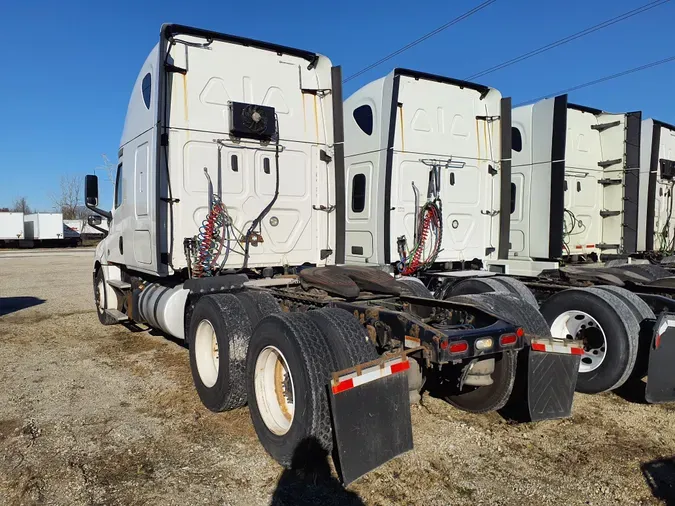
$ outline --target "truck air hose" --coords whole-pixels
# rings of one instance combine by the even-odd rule
[[[401,260],[399,264],[399,269],[402,275],[411,275],[420,270],[426,269],[432,266],[440,252],[440,248],[442,241],[443,222],[440,201],[427,202],[419,211],[422,218],[420,221],[419,228],[417,235],[417,241],[413,246],[409,252],[405,252],[405,246],[401,246],[399,249]],[[429,253],[425,255],[426,249],[430,249]]]
[[[197,253],[193,269],[193,277],[204,277],[213,276],[213,269],[216,265],[216,261],[221,254],[225,240],[225,230],[228,225],[229,218],[227,213],[218,196],[213,195],[213,204],[208,214],[201,224],[196,240],[197,246]]]

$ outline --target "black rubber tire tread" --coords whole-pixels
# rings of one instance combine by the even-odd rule
[[[375,347],[371,342],[366,331],[353,314],[343,309],[335,308],[324,308],[319,310],[309,311],[308,315],[316,324],[326,339],[332,352],[339,370],[346,369],[362,363],[374,360],[379,357]]]
[[[107,299],[106,281],[105,281],[102,268],[99,268],[96,272],[93,283],[94,297],[97,315],[100,323],[103,325],[107,326],[119,324],[119,321],[115,318],[108,314],[101,308],[97,302],[96,296],[97,286],[100,281],[102,281],[104,286],[104,295]]]
[[[495,369],[492,374],[493,384],[488,386],[479,387],[467,392],[456,395],[448,395],[443,398],[453,406],[464,411],[477,414],[489,412],[498,410],[505,406],[511,394],[516,377],[517,365],[517,352],[506,352],[496,358]]]
[[[470,392],[444,397],[450,404],[460,409],[474,413],[481,413],[498,410],[504,407],[508,402],[516,380],[518,357],[518,352],[506,352],[498,362],[492,376],[494,382],[492,386],[480,387]],[[506,292],[506,288],[499,284],[495,283],[501,291],[476,294],[466,294],[461,297],[465,299],[479,299],[483,301],[488,300],[494,314],[505,321],[523,327],[527,340],[537,337],[550,338],[550,328],[536,307],[529,304],[523,304],[521,297]]]
[[[414,294],[416,296],[433,298],[433,294],[420,279],[410,276],[405,276],[397,278],[397,282],[403,285],[402,290],[409,291],[410,294]]]
[[[421,280],[411,277],[402,277],[397,280],[397,282],[401,287],[401,293],[412,296],[419,297],[429,298],[433,299],[434,297],[433,293],[427,288]],[[410,312],[422,318],[429,318],[433,312],[433,308],[425,306],[412,304],[410,307]]]
[[[550,328],[546,320],[537,308],[529,304],[523,304],[521,298],[510,293],[502,292],[487,292],[489,293],[461,295],[463,299],[474,299],[489,300],[491,312],[506,322],[522,327],[528,340],[535,338],[551,338]],[[446,300],[453,298],[450,295]]]
[[[191,370],[194,384],[202,403],[211,411],[218,412],[235,409],[244,406],[247,400],[245,379],[247,350],[252,331],[252,327],[247,312],[239,299],[231,294],[214,294],[201,297],[197,302],[192,313],[189,326],[188,341]],[[219,365],[218,378],[212,387],[205,386],[199,375],[196,360],[195,334],[199,323],[206,319],[211,323],[216,334],[219,353]]]
[[[652,281],[668,277],[672,277],[673,273],[661,266],[652,264],[626,264],[618,268],[639,274],[649,278]]]
[[[517,279],[501,276],[493,278],[493,279],[502,285],[513,294],[519,297],[524,301],[530,304],[536,308],[540,307],[539,306],[538,302],[531,290],[523,283]]]
[[[454,284],[449,291],[449,295],[467,295],[492,292],[501,293],[512,293],[505,285],[495,281],[495,279],[491,277],[487,277],[485,278],[470,278],[461,280]]]
[[[576,390],[583,393],[599,393],[613,390],[619,387],[631,376],[637,356],[640,328],[639,323],[632,310],[623,300],[607,290],[593,288],[568,289],[553,295],[541,305],[541,312],[551,326],[556,318],[564,311],[573,310],[583,311],[595,318],[602,327],[607,341],[607,348],[604,362],[596,370],[585,373],[579,373]],[[612,347],[611,341],[617,341]]]
[[[522,327],[528,339],[538,337],[551,338],[550,329],[546,321],[540,313],[537,305],[530,304],[522,305],[523,295],[515,294],[509,289],[513,286],[500,281],[504,278],[471,278],[457,283],[450,291],[450,296],[459,295],[473,295],[483,293],[489,293],[500,294],[499,303],[495,305],[497,316],[506,321]]]
[[[624,303],[630,307],[634,315],[640,323],[646,319],[654,319],[655,316],[652,310],[647,303],[634,293],[623,288],[609,285],[603,285],[601,286],[597,286],[596,288],[610,292],[621,299]]]
[[[300,443],[312,438],[328,453],[332,452],[333,443],[332,432],[327,393],[331,372],[337,371],[335,359],[326,340],[313,320],[305,313],[281,313],[266,316],[257,326],[251,338],[247,359],[246,386],[249,392],[249,409],[255,430],[262,445],[272,458],[285,467],[291,467],[294,452]],[[264,423],[260,414],[255,393],[255,364],[260,353],[266,346],[275,346],[282,352],[292,373],[295,392],[296,406],[295,417],[287,433],[280,436],[271,432]]]
[[[281,312],[280,306],[271,294],[265,292],[254,290],[245,290],[235,294],[235,295],[242,303],[249,317],[252,328],[255,328],[260,321],[267,315]]]

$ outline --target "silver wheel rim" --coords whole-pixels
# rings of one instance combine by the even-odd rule
[[[217,381],[219,368],[219,355],[218,344],[216,334],[212,325],[208,320],[204,319],[198,325],[196,332],[194,345],[195,347],[195,357],[198,373],[203,384],[208,388],[213,387]]]
[[[289,431],[293,421],[295,410],[295,394],[292,374],[285,358],[279,349],[273,346],[268,346],[261,351],[256,360],[254,378],[254,384],[257,406],[262,419],[268,429],[276,435],[284,435]]]
[[[97,292],[97,303],[99,311],[103,311],[104,307],[104,289],[105,291],[104,283],[103,279],[100,279],[97,284],[96,288]]]
[[[572,310],[561,313],[556,319],[551,326],[551,333],[554,338],[575,339],[584,341],[584,353],[581,358],[579,369],[579,373],[587,373],[595,370],[602,364],[606,356],[607,342],[605,333],[602,327],[595,318],[582,311]]]

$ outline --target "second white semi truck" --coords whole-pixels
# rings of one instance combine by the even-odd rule
[[[416,276],[441,299],[484,293],[514,294],[529,311],[525,331],[536,334],[543,314],[545,329],[562,342],[583,341],[577,389],[590,394],[617,389],[630,379],[647,375],[646,399],[653,402],[675,401],[675,377],[667,364],[675,355],[675,319],[671,287],[653,287],[654,272],[647,276],[636,271],[654,271],[659,266],[627,266],[613,269],[561,267],[559,262],[605,255],[619,258],[637,251],[641,113],[613,114],[567,102],[566,95],[512,111],[495,90],[477,84],[405,70],[398,70],[363,87],[345,101],[346,200],[353,206],[347,216],[347,259],[352,263],[385,264],[403,275]]]

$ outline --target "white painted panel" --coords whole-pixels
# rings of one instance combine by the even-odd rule
[[[136,261],[142,264],[152,264],[152,251],[150,245],[151,236],[150,231],[144,230],[135,230],[133,233],[133,253]]]

